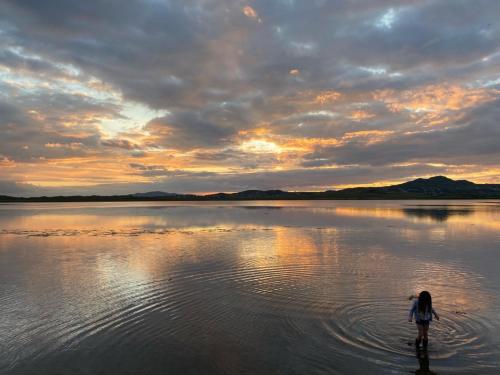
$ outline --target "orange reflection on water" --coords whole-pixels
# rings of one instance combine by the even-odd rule
[[[151,224],[153,219],[160,225],[164,222],[160,219],[149,216],[113,215],[96,215],[76,213],[50,213],[45,212],[35,215],[15,217],[15,220],[7,221],[2,221],[3,228],[21,228],[33,231],[41,231],[51,229],[57,229],[72,230],[77,232],[83,229],[88,229],[92,228],[101,229],[105,228],[110,230],[114,229],[136,227],[142,227],[146,225]]]
[[[448,222],[450,226],[454,226],[457,230],[464,231],[469,231],[474,230],[473,226],[479,226],[496,231],[500,231],[500,218],[497,211],[495,211],[492,209],[484,208],[486,209],[476,210],[466,216],[461,216],[457,215],[449,218]]]
[[[397,219],[401,219],[406,218],[401,209],[390,208],[380,207],[371,208],[355,207],[336,207],[334,212],[340,216],[353,217],[369,217],[376,218]]]

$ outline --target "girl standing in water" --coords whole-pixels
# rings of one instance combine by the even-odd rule
[[[417,326],[418,330],[418,334],[415,343],[416,347],[418,348],[423,338],[423,349],[427,348],[428,342],[428,332],[429,326],[433,316],[434,315],[437,320],[439,320],[439,316],[433,308],[432,305],[432,299],[430,293],[427,291],[423,291],[419,294],[418,298],[414,301],[409,313],[409,322],[412,322],[413,317],[415,314],[415,319]]]

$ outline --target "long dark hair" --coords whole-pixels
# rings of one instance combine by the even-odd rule
[[[418,301],[418,308],[419,312],[424,313],[433,311],[432,310],[432,298],[429,292],[427,291],[423,291],[419,294]]]

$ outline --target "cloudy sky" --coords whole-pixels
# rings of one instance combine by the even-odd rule
[[[13,195],[113,193],[159,190],[174,192],[207,192],[278,188],[289,190],[319,190],[364,185],[379,185],[439,174],[481,182],[500,182],[500,2],[496,0],[351,0],[86,0],[1,0],[0,11],[0,193]]]

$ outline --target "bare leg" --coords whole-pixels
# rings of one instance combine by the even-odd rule
[[[422,326],[423,330],[422,328],[423,339],[425,340],[428,340],[428,333],[429,327],[427,324],[426,326]]]
[[[423,345],[424,349],[426,349],[428,344],[428,333],[429,325],[424,325],[426,326],[422,326],[423,330]]]
[[[424,333],[423,329],[424,329],[423,325],[419,324],[417,324],[418,334],[416,339],[415,342],[416,347],[418,348],[422,339]]]
[[[417,338],[417,340],[421,340],[424,335],[424,326],[420,324],[417,324],[418,333]]]

